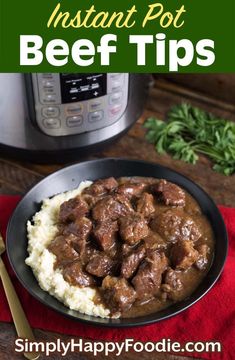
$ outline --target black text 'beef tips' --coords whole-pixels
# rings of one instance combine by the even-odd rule
[[[123,258],[121,270],[121,274],[124,278],[128,279],[129,278],[133,275],[140,263],[142,261],[145,256],[145,249],[143,245],[141,245],[136,249],[131,251]]]
[[[83,287],[93,286],[95,285],[95,281],[93,277],[89,274],[84,271],[80,262],[78,261],[77,261],[67,265],[63,270],[63,275],[64,279],[72,284],[72,285],[77,286],[82,288]]]
[[[171,259],[173,264],[175,268],[183,270],[185,270],[192,266],[197,260],[199,256],[199,255],[198,251],[194,249],[193,242],[185,240],[183,241],[179,241],[175,244],[172,246],[171,253]]]
[[[105,221],[107,222],[102,222],[97,225],[93,231],[94,236],[98,244],[102,250],[107,251],[113,246],[115,242],[116,236],[118,230],[118,226],[117,221],[109,222],[111,221]]]
[[[185,206],[185,192],[178,186],[165,180],[160,180],[158,184],[153,186],[153,190],[159,197],[159,198],[164,204],[174,206]]]
[[[157,232],[165,239],[170,242],[176,242],[179,240],[188,240],[197,241],[201,237],[201,233],[198,228],[196,224],[191,217],[186,214],[182,209],[171,209],[158,215],[152,220],[151,225],[152,230]]]
[[[96,204],[93,208],[92,213],[93,219],[100,222],[107,221],[113,221],[118,219],[119,217],[128,215],[129,213],[133,212],[133,209],[128,199],[124,196],[119,194],[116,194],[112,196],[111,195],[107,196],[96,203]]]
[[[59,217],[59,221],[63,223],[66,222],[74,221],[79,218],[84,216],[89,212],[89,208],[87,203],[82,198],[78,196],[62,203],[60,207]]]
[[[141,264],[136,275],[132,280],[132,284],[133,284],[137,294],[137,298],[144,301],[148,300],[152,298],[158,294],[161,283],[162,278],[162,274],[165,270],[168,264],[168,261],[164,253],[160,253],[153,251],[149,253],[149,254]]]
[[[96,181],[88,187],[83,190],[83,194],[88,194],[94,196],[100,196],[105,194],[115,189],[118,185],[117,181],[112,177],[104,179],[101,179]]]
[[[86,267],[86,271],[91,274],[98,277],[104,277],[110,274],[112,269],[113,269],[115,264],[113,260],[108,256],[104,253],[99,253],[91,258]]]
[[[151,214],[155,212],[154,201],[153,195],[145,192],[141,196],[138,200],[137,203],[137,211],[145,217],[148,218]]]
[[[128,183],[127,181],[127,183],[120,185],[116,190],[117,193],[124,195],[129,198],[131,198],[134,196],[138,197],[139,196],[141,195],[144,190],[146,186],[146,184],[144,183],[138,182],[140,183]]]
[[[102,285],[102,291],[104,300],[107,305],[115,312],[122,312],[127,311],[131,307],[134,302],[136,298],[136,293],[132,286],[128,283],[127,279],[108,276],[103,279]]]
[[[128,244],[133,245],[137,243],[146,236],[148,235],[149,229],[145,219],[139,214],[137,212],[126,217],[121,218],[120,221],[120,234],[123,240],[128,243]]]

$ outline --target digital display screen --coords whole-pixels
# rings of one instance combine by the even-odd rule
[[[72,73],[68,74],[64,73],[61,73],[60,76],[61,89],[62,103],[67,103],[74,102],[96,98],[103,96],[107,94],[107,74],[103,73],[95,74],[96,73],[88,74],[82,74]]]

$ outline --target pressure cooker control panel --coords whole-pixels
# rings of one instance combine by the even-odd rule
[[[52,136],[63,136],[77,134],[95,130],[108,126],[116,122],[124,114],[128,100],[128,91],[129,75],[126,73],[73,74],[36,73],[38,74],[32,74],[32,80],[34,96],[36,117],[36,121],[40,129],[46,134]]]

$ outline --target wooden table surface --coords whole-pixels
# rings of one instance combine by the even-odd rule
[[[90,155],[85,159],[92,159],[108,157],[125,157],[150,161],[164,165],[176,170],[192,179],[209,193],[217,204],[222,204],[228,206],[235,206],[235,175],[228,177],[222,175],[214,172],[211,168],[211,162],[206,158],[202,156],[196,165],[187,164],[181,161],[177,161],[166,155],[158,155],[155,151],[153,145],[147,143],[144,137],[145,131],[142,126],[145,119],[151,115],[155,115],[160,118],[164,118],[170,106],[183,101],[186,101],[210,111],[218,115],[235,121],[235,106],[231,100],[231,94],[228,90],[229,97],[225,97],[225,91],[222,87],[228,87],[227,83],[232,82],[229,76],[221,75],[216,78],[209,75],[201,75],[201,82],[197,75],[179,76],[156,76],[155,84],[151,92],[142,117],[137,122],[128,133],[115,143],[101,152]],[[0,194],[23,194],[31,187],[46,175],[60,168],[65,165],[41,165],[16,161],[5,158],[0,158]],[[14,353],[13,348],[14,341],[16,336],[14,326],[11,324],[0,323],[0,360],[9,360],[24,358]],[[120,357],[123,359],[165,359],[174,360],[179,359],[183,360],[189,358],[174,356],[166,354],[153,354],[145,353],[137,354],[129,353]],[[66,341],[71,337],[39,330],[34,330],[37,340],[52,341],[58,337],[62,340]],[[78,354],[74,355],[70,354],[65,359],[89,360],[94,358],[92,354]],[[50,359],[56,359],[60,358],[58,354],[50,356]],[[204,91],[201,90],[200,83],[204,83]],[[96,357],[100,360],[104,358],[102,354]],[[222,88],[223,96],[218,95]],[[113,354],[110,359],[117,358]],[[41,355],[41,359],[47,358]],[[232,79],[235,83],[234,75]]]

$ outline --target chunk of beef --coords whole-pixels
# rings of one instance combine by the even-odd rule
[[[95,286],[95,281],[93,277],[89,274],[84,271],[80,262],[78,261],[74,261],[66,266],[63,270],[63,275],[64,279],[72,285],[77,286],[82,288],[85,287]]]
[[[137,203],[137,211],[145,217],[148,218],[155,210],[154,204],[154,200],[153,195],[146,192],[144,192],[138,200]]]
[[[160,180],[158,184],[153,186],[153,192],[157,194],[159,198],[164,204],[174,206],[185,206],[185,192],[178,186],[172,183],[165,180]]]
[[[163,292],[167,293],[167,297],[173,300],[176,300],[177,294],[177,293],[183,289],[183,285],[180,279],[180,272],[178,271],[176,271],[169,267],[166,272],[164,276],[163,284],[162,284],[161,288]]]
[[[118,229],[118,226],[117,221],[112,221],[114,222],[109,221],[105,221],[98,224],[93,231],[94,236],[97,242],[101,248],[102,250],[107,251],[113,246],[115,242]]]
[[[94,247],[93,243],[89,242],[88,241],[85,245],[84,251],[83,252],[81,257],[80,255],[80,260],[85,267],[90,260],[90,259],[99,254],[101,252],[96,248]]]
[[[87,239],[92,229],[92,224],[91,220],[85,217],[81,218],[80,218],[73,222],[66,225],[63,230],[63,234],[66,235],[73,234],[80,239]]]
[[[63,223],[74,221],[84,216],[89,212],[89,208],[88,205],[85,200],[78,196],[78,197],[73,198],[61,204],[59,214],[59,221]]]
[[[195,246],[195,247],[199,254],[198,258],[195,263],[195,265],[199,270],[203,270],[205,269],[207,264],[208,264],[208,256],[210,252],[210,249],[208,245],[204,244],[199,244],[201,245]]]
[[[88,187],[84,189],[82,194],[87,194],[93,196],[100,196],[108,193],[109,192],[113,191],[118,185],[117,181],[112,177],[109,178],[103,179],[101,179],[96,181]]]
[[[48,249],[51,252],[55,255],[56,255],[56,264],[60,266],[68,262],[74,261],[75,260],[79,258],[79,254],[78,253],[73,247],[71,243],[71,239],[62,235],[61,235],[59,236],[58,236],[49,244]]]
[[[68,224],[64,227],[63,231],[63,235],[68,236],[74,235],[73,244],[73,246],[78,253],[82,256],[84,252],[87,240],[91,232],[92,228],[92,222],[87,218],[83,217],[78,219],[74,222]]]
[[[92,213],[93,219],[100,222],[107,221],[114,221],[118,219],[119,217],[128,215],[129,213],[133,212],[133,209],[128,199],[124,196],[119,194],[116,194],[112,196],[111,195],[107,196],[96,203],[96,204],[93,208]]]
[[[139,267],[138,271],[134,278],[132,279],[132,283],[136,291],[139,302],[144,302],[151,299],[159,293],[159,291],[162,279],[162,274],[165,270],[168,264],[168,261],[164,253],[159,253],[155,251],[151,251]]]
[[[103,279],[102,285],[102,296],[105,303],[110,308],[112,312],[122,312],[127,311],[131,307],[134,302],[136,298],[136,293],[132,286],[128,283],[126,279],[108,276]]]
[[[126,256],[127,255],[132,251],[136,249],[136,245],[134,245],[130,246],[129,244],[125,243],[123,243],[122,246],[122,256]]]
[[[86,271],[92,275],[99,277],[104,277],[112,273],[112,270],[114,270],[115,264],[115,263],[109,256],[104,253],[99,253],[91,258],[86,267]]]
[[[120,219],[120,234],[123,240],[128,243],[128,244],[133,245],[137,243],[146,236],[148,235],[149,229],[145,219],[144,219],[140,214],[136,213]]]
[[[91,210],[93,207],[102,197],[97,196],[97,197],[87,194],[83,194],[82,197],[86,202],[88,205]]]
[[[192,266],[197,260],[199,255],[198,251],[195,249],[193,245],[194,245],[192,241],[185,240],[183,241],[179,241],[175,244],[172,246],[171,253],[171,258],[173,266],[177,269],[185,270]]]
[[[186,240],[197,241],[201,237],[201,233],[199,229],[196,224],[191,217],[186,214],[182,209],[172,209],[159,214],[152,220],[150,225],[153,230],[157,232],[165,239],[170,242],[176,242],[179,240]]]
[[[134,196],[136,197],[140,196],[146,187],[146,184],[141,182],[134,183],[130,182],[120,185],[116,190],[116,192],[119,194],[125,195],[126,197],[131,198]]]
[[[122,262],[121,271],[121,276],[127,279],[128,279],[134,274],[138,267],[141,262],[145,256],[145,247],[142,245],[135,250],[129,252],[124,258]]]
[[[143,239],[146,249],[158,250],[162,250],[166,249],[168,245],[167,241],[162,238],[159,234],[150,230],[149,234]]]
[[[117,238],[117,241],[114,242],[113,246],[109,248],[109,249],[105,251],[108,255],[109,257],[114,258],[121,260],[120,255],[121,257],[122,251],[121,253],[122,249],[122,244]]]

